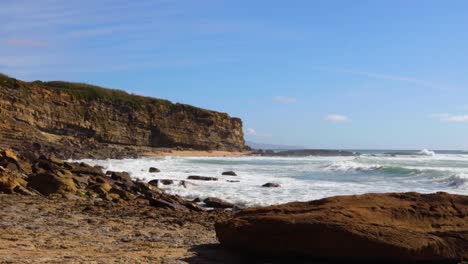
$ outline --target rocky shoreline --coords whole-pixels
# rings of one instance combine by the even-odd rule
[[[175,184],[169,180],[146,182],[133,180],[126,172],[107,171],[82,163],[65,162],[51,154],[47,156],[32,152],[27,155],[19,154],[9,149],[1,149],[0,154],[0,214],[0,263],[166,263],[280,263],[296,261],[300,263],[325,263],[329,261],[354,262],[373,262],[392,261],[401,263],[412,262],[459,263],[468,259],[468,197],[441,193],[425,195],[415,193],[397,194],[372,194],[352,196],[334,197],[306,203],[296,203],[260,208],[239,209],[234,205],[214,197],[203,200],[189,201],[178,196],[168,194],[159,188],[159,184]],[[158,173],[158,168],[148,168],[152,173]],[[225,171],[224,175],[235,175],[234,171]]]

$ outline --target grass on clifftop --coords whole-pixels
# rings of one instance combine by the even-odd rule
[[[136,95],[133,95],[121,90],[109,89],[93,85],[82,83],[74,83],[61,81],[57,81],[43,82],[37,81],[34,83],[39,83],[42,85],[69,93],[76,98],[84,100],[96,100],[109,101],[115,103],[129,105],[135,107],[141,107],[145,105],[151,104],[160,105],[169,105],[173,104],[170,101],[166,100]]]

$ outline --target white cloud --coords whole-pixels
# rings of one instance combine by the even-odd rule
[[[331,114],[333,115],[328,115],[323,118],[327,121],[338,122],[342,122],[349,121],[349,118],[347,116],[335,114]]]
[[[252,136],[258,135],[257,134],[256,132],[255,129],[251,128],[247,128],[245,131],[247,135]]]
[[[274,96],[272,100],[277,103],[284,104],[291,104],[297,102],[297,99],[293,97],[281,96]]]
[[[363,71],[359,71],[346,69],[328,69],[335,72],[356,75],[363,76],[378,79],[386,80],[403,82],[410,83],[418,85],[435,89],[439,89],[444,88],[437,84],[435,84],[429,81],[405,76],[396,75],[392,75],[379,73]]]
[[[441,121],[448,122],[468,122],[468,115],[456,115],[444,113],[445,114],[435,114],[431,115],[431,118],[433,118],[437,119]]]
[[[245,133],[247,136],[259,138],[272,138],[272,135],[270,134],[261,134],[257,133],[257,131],[255,129],[251,128],[246,128],[245,131]]]

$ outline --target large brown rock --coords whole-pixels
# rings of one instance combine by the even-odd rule
[[[213,197],[209,197],[202,201],[206,204],[207,207],[225,209],[230,208],[234,208],[237,207],[233,204],[224,200],[217,198]]]
[[[293,257],[309,257],[322,259],[364,262],[434,262],[455,263],[468,259],[468,196],[454,195],[443,193],[430,194],[406,193],[393,193],[391,194],[372,194],[348,196],[341,196],[308,202],[295,202],[282,205],[242,210],[231,220],[216,224],[216,232],[220,242],[225,247],[250,253],[263,255]]]
[[[28,187],[36,190],[44,195],[49,195],[57,193],[58,194],[74,193],[78,190],[73,180],[73,177],[59,173],[56,174],[52,173],[42,173],[29,177],[28,183]]]
[[[5,169],[2,167],[0,167],[0,193],[9,193],[9,194],[17,192],[17,190],[20,190],[24,188],[27,184],[27,183],[23,177],[17,173],[16,172]]]

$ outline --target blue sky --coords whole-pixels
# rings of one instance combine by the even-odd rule
[[[105,0],[101,1],[3,0],[0,12],[0,71],[23,80],[65,80],[91,83],[229,113],[243,119],[247,139],[251,141],[324,148],[468,149],[468,30],[468,1],[394,0],[383,1],[340,0],[310,1],[306,0],[276,1],[173,0],[143,1]]]

